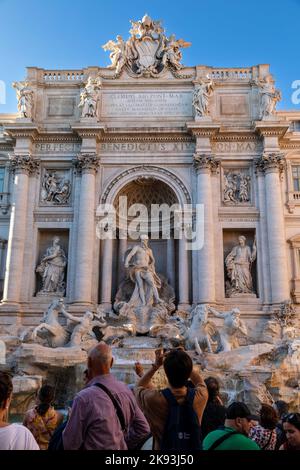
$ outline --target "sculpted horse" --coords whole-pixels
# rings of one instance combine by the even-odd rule
[[[65,310],[63,302],[63,299],[54,299],[51,303],[46,311],[42,320],[40,324],[33,330],[32,335],[32,340],[36,340],[38,336],[48,341],[49,346],[53,348],[65,346],[64,345],[68,342],[70,334],[65,327],[60,324],[58,320],[59,313],[62,313],[65,317]]]
[[[190,316],[191,318],[191,325],[187,330],[185,336],[187,349],[195,349],[198,354],[202,354],[206,349],[209,353],[213,353],[212,342],[217,340],[218,332],[216,327],[214,323],[208,320],[208,307],[205,305],[197,305],[191,312]]]

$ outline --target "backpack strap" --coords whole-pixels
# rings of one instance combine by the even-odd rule
[[[169,388],[168,388],[161,390],[161,392],[166,399],[169,404],[172,405],[178,405],[178,403],[175,397]],[[188,388],[187,391],[187,395],[186,393],[185,399],[188,404],[192,405],[194,400],[196,390],[193,388]]]
[[[236,431],[232,431],[225,434],[215,441],[207,450],[214,450],[222,443],[233,435],[237,434],[241,434],[240,433]]]
[[[120,422],[121,428],[123,432],[126,430],[125,418],[124,417],[121,407],[118,402],[107,387],[102,384],[98,383],[96,383],[92,385],[94,385],[101,389],[108,395],[112,402],[115,408],[119,422]]]
[[[265,450],[267,448],[271,441],[273,435],[273,431],[271,430],[269,437],[266,443],[262,448],[261,446],[261,450]]]

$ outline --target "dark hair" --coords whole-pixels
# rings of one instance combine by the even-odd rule
[[[42,386],[39,392],[38,396],[40,403],[36,406],[36,410],[37,412],[40,416],[44,416],[50,407],[52,402],[54,398],[54,389],[52,386],[48,385],[43,385],[45,386]]]
[[[163,364],[166,375],[171,386],[175,388],[183,387],[186,383],[189,378],[193,368],[193,364],[192,360],[188,354],[184,351],[180,349],[175,349],[166,354]]]
[[[283,417],[281,416],[288,414],[289,411],[289,407],[288,403],[282,400],[279,400],[275,402],[275,404],[279,417]]]
[[[275,429],[276,426],[278,421],[278,415],[276,411],[271,405],[267,404],[262,404],[260,411],[260,423],[262,427],[266,429],[271,430]]]
[[[295,427],[300,431],[300,413],[291,413],[283,417],[282,421],[283,423],[287,423],[291,424]]]
[[[8,373],[0,371],[0,408],[2,408],[3,410],[6,401],[10,396],[12,392],[13,388],[11,376]]]
[[[218,399],[219,394],[219,390],[220,388],[218,380],[214,377],[211,376],[211,377],[206,378],[204,381],[206,384],[208,392],[208,401],[211,402],[218,402],[217,397]]]

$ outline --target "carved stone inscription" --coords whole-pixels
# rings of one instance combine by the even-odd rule
[[[105,153],[123,152],[124,153],[137,153],[141,152],[142,153],[149,152],[170,153],[174,152],[179,153],[193,153],[195,150],[195,142],[130,142],[104,142],[100,144],[100,149]]]
[[[192,92],[149,92],[141,93],[133,92],[131,93],[104,93],[102,103],[102,116],[109,117],[118,117],[122,116],[133,117],[148,117],[171,116],[179,116],[192,117]]]

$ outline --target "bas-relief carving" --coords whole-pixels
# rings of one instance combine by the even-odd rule
[[[67,258],[64,251],[60,245],[60,239],[56,235],[53,239],[52,246],[48,247],[45,254],[42,258],[40,264],[37,266],[36,271],[42,278],[42,288],[37,295],[51,295],[55,294],[57,295],[64,296],[65,292],[65,283],[64,281],[67,262]]]
[[[41,195],[41,202],[48,205],[65,205],[69,204],[70,200],[71,190],[71,181],[65,177],[70,175],[69,171],[45,169],[42,180]]]
[[[240,170],[224,170],[223,181],[223,201],[225,205],[230,205],[249,204],[251,200],[251,178],[248,172]]]
[[[251,271],[251,267],[256,258],[256,239],[254,239],[252,250],[246,243],[246,239],[243,235],[238,237],[239,244],[235,246],[227,256],[225,262],[227,273],[229,280],[226,284],[226,295],[229,297],[246,294],[254,294]]]
[[[130,31],[131,35],[127,41],[123,40],[122,36],[118,35],[116,41],[110,40],[103,47],[104,50],[111,51],[110,55],[111,63],[109,67],[115,69],[115,75],[119,76],[124,68],[136,76],[157,77],[163,70],[167,68],[176,72],[182,68],[181,62],[182,58],[181,48],[189,47],[192,44],[180,39],[176,40],[175,36],[166,37],[160,21],[154,21],[146,14],[141,21],[131,21],[132,27]]]

